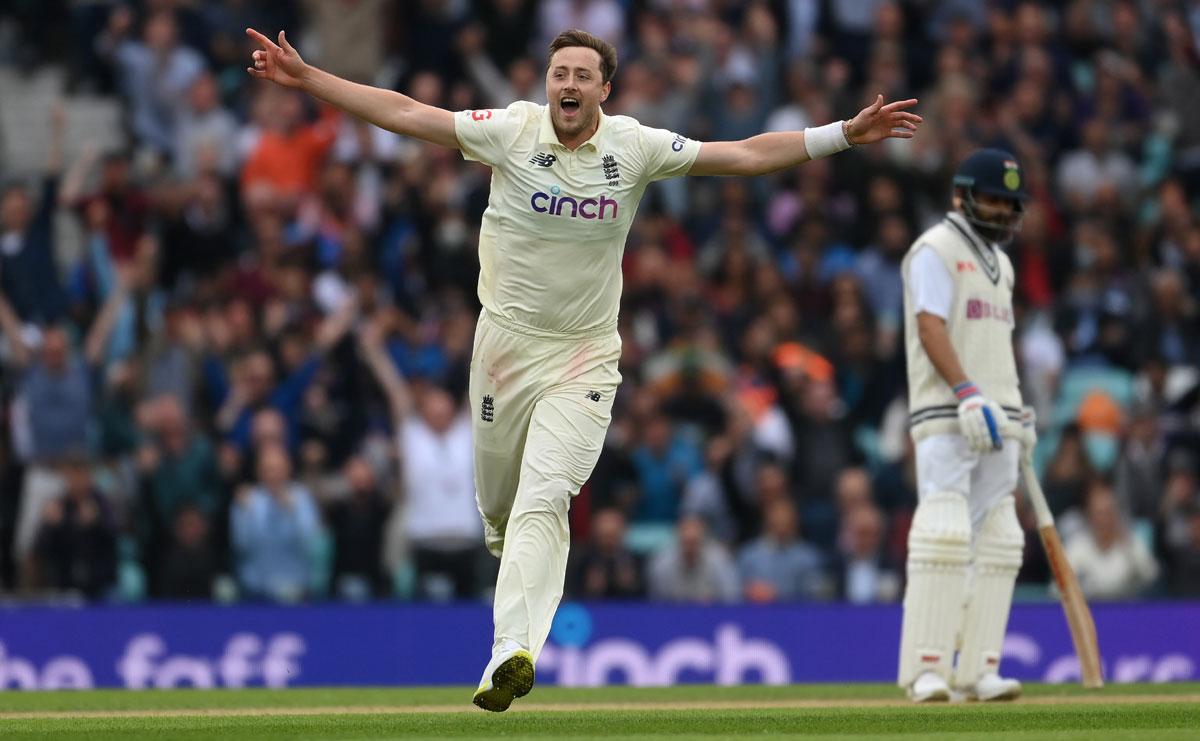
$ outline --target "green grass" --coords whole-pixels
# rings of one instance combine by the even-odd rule
[[[1200,737],[1200,702],[1160,702],[1161,695],[1200,697],[1200,684],[1116,685],[1094,694],[1073,686],[1027,685],[1028,702],[999,705],[894,706],[878,704],[880,700],[899,700],[901,692],[890,685],[801,685],[785,687],[711,687],[567,689],[542,687],[513,706],[516,712],[488,714],[470,707],[468,688],[118,691],[0,693],[0,713],[21,713],[196,710],[210,713],[224,709],[297,709],[361,708],[360,712],[301,715],[65,717],[7,717],[0,720],[0,732],[5,739],[83,737],[90,739],[178,738],[182,739],[535,738],[655,739],[670,738],[835,738],[840,740],[880,738],[1059,739],[1188,739]],[[834,707],[779,707],[780,702],[837,701]],[[1113,703],[1085,702],[1106,695]],[[726,705],[715,709],[695,706],[699,703]],[[1136,695],[1148,696],[1146,702],[1136,702]]]

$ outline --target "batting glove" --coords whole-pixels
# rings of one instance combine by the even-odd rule
[[[961,433],[966,439],[969,447],[974,451],[981,452],[1000,450],[1003,445],[1000,425],[1006,421],[1005,414],[999,405],[983,396],[976,385],[968,381],[954,387],[954,393],[960,401],[957,410]]]

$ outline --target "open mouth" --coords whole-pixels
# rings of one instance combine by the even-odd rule
[[[580,105],[579,99],[572,97],[565,97],[560,100],[560,106],[565,115],[574,115],[579,111]]]

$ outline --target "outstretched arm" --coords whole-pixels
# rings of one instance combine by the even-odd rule
[[[271,81],[286,87],[298,89],[363,120],[390,131],[452,148],[459,148],[452,112],[424,104],[400,93],[351,82],[307,64],[287,41],[283,30],[278,35],[278,45],[256,30],[247,28],[245,32],[263,48],[253,52],[254,66],[246,70],[254,77]]]
[[[0,329],[8,342],[13,363],[18,367],[23,368],[31,360],[31,352],[23,337],[21,321],[12,307],[1,291],[0,293]]]
[[[872,143],[887,138],[912,138],[917,127],[923,120],[919,115],[905,111],[917,103],[916,98],[885,104],[880,94],[874,103],[861,111],[851,120],[795,132],[772,132],[733,142],[703,142],[689,175],[723,175],[752,176],[765,174],[797,165],[856,145]]]
[[[359,332],[359,347],[362,356],[375,378],[386,394],[394,423],[397,424],[408,415],[412,407],[411,394],[407,383],[395,366],[384,345],[384,335],[378,318],[373,317],[364,323]]]
[[[116,324],[121,308],[129,297],[132,286],[136,279],[134,273],[136,269],[131,264],[117,266],[118,276],[114,290],[110,293],[86,336],[84,346],[84,357],[89,365],[96,366],[102,362],[108,345],[108,341]]]

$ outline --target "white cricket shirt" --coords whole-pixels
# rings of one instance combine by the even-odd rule
[[[644,190],[651,181],[687,174],[699,151],[700,143],[665,130],[646,127],[630,117],[601,115],[596,134],[572,152],[558,142],[547,106],[520,100],[505,108],[456,112],[455,130],[464,158],[491,166],[492,176],[488,205],[482,219],[479,243],[480,275],[477,294],[485,310],[501,318],[541,332],[560,334],[588,333],[616,324],[622,287],[621,261],[625,242]]]

